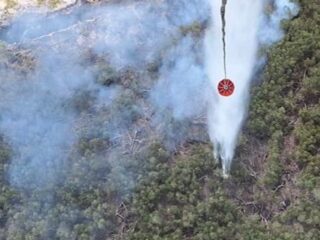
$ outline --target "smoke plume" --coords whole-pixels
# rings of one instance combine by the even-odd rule
[[[50,14],[24,13],[0,31],[0,39],[6,43],[13,56],[0,55],[0,132],[13,151],[7,173],[10,185],[25,194],[21,205],[12,210],[8,224],[9,233],[20,226],[20,231],[30,232],[36,225],[37,221],[41,222],[43,239],[52,239],[52,229],[57,228],[58,235],[72,227],[75,221],[64,216],[54,221],[48,217],[50,211],[56,203],[54,195],[61,186],[80,192],[92,189],[111,192],[115,189],[124,194],[132,189],[140,173],[130,172],[130,166],[134,165],[138,155],[151,143],[160,139],[168,149],[175,149],[176,145],[187,139],[206,139],[207,135],[198,130],[198,136],[192,135],[192,120],[202,119],[206,112],[210,139],[214,145],[215,157],[222,159],[223,171],[227,175],[231,163],[248,102],[248,93],[257,60],[257,52],[260,45],[269,45],[282,38],[281,21],[298,12],[296,5],[286,0],[277,1],[229,0],[226,11],[227,69],[228,77],[235,82],[234,95],[228,98],[219,96],[216,89],[218,81],[223,77],[220,8],[221,0],[166,0],[162,1],[136,1],[132,3],[92,5],[85,5]],[[85,213],[71,206],[66,210],[73,218],[88,219]],[[264,9],[268,5],[273,6],[271,14],[266,15]],[[33,205],[34,198],[45,203]],[[20,220],[23,215],[29,225]],[[71,223],[66,228],[63,221]],[[37,196],[39,190],[44,192]]]
[[[115,97],[107,97],[110,92],[109,88],[98,84],[95,80],[96,72],[91,68],[84,68],[85,64],[79,60],[81,56],[79,49],[89,49],[93,53],[102,58],[117,72],[130,68],[136,71],[145,71],[150,64],[159,64],[159,72],[155,84],[145,84],[151,89],[149,99],[155,108],[157,123],[166,120],[160,115],[167,110],[172,111],[173,118],[179,121],[199,116],[208,108],[208,122],[209,134],[214,146],[216,158],[222,158],[224,174],[228,172],[233,157],[238,135],[246,112],[250,84],[257,60],[257,52],[260,44],[268,45],[280,40],[283,34],[281,30],[281,21],[297,13],[297,6],[289,1],[250,1],[244,0],[228,1],[226,12],[227,69],[228,77],[234,81],[236,88],[235,93],[229,98],[218,96],[216,89],[217,83],[223,76],[220,7],[222,1],[216,0],[209,1],[211,9],[211,23],[206,33],[204,49],[201,38],[192,36],[192,33],[183,33],[182,29],[195,24],[203,24],[210,18],[209,6],[205,0],[181,1],[174,2],[134,3],[122,5],[108,5],[97,8],[86,6],[79,7],[67,13],[55,13],[49,16],[32,13],[20,15],[1,35],[3,40],[33,50],[37,60],[34,72],[22,79],[11,73],[11,78],[1,79],[1,131],[9,140],[16,153],[9,170],[11,182],[18,186],[30,186],[49,185],[58,180],[71,147],[78,140],[73,126],[77,123],[79,116],[69,103],[80,92],[89,92],[106,97],[94,101],[112,101]],[[122,128],[129,129],[128,124],[116,126],[117,119],[104,128],[115,129],[114,133],[118,136]],[[264,11],[267,5],[274,7],[273,11],[267,16]],[[117,88],[117,94],[121,96],[122,88]],[[205,55],[205,65],[201,57]]]
[[[207,6],[203,0],[187,1],[181,0],[174,3],[132,3],[124,5],[108,5],[97,8],[85,6],[77,8],[69,13],[56,13],[49,16],[32,13],[24,14],[17,18],[2,34],[2,39],[12,44],[31,49],[36,57],[36,64],[34,72],[23,79],[14,76],[1,80],[1,120],[0,125],[1,131],[8,139],[16,153],[9,170],[12,184],[22,187],[48,186],[55,183],[63,169],[72,145],[78,140],[74,129],[79,117],[72,105],[68,104],[74,97],[82,92],[93,92],[97,95],[107,95],[103,92],[109,93],[109,88],[96,84],[94,69],[86,67],[86,63],[81,62],[82,55],[81,50],[89,49],[94,54],[108,62],[113,69],[118,72],[127,68],[143,71],[152,63],[163,57],[163,63],[160,69],[159,82],[151,92],[150,96],[156,108],[171,108],[176,118],[182,118],[197,115],[196,104],[190,97],[192,93],[195,100],[199,97],[195,95],[203,90],[204,73],[200,64],[195,62],[195,55],[193,50],[194,40],[189,36],[184,36],[181,27],[205,21],[208,15]],[[118,120],[112,122],[112,127],[117,134],[122,126],[114,126],[115,122],[122,123]],[[165,96],[166,87],[169,87],[169,95]],[[187,73],[187,77],[181,77]],[[110,129],[106,124],[105,128]]]
[[[78,194],[89,191],[102,192],[107,195],[116,192],[120,197],[130,192],[141,172],[130,172],[142,157],[146,148],[153,142],[160,140],[170,149],[190,136],[187,120],[197,117],[206,110],[206,98],[204,92],[208,87],[202,60],[203,52],[202,29],[209,16],[207,0],[180,0],[178,1],[155,1],[100,5],[97,7],[86,5],[51,14],[31,13],[24,13],[0,31],[1,40],[7,43],[9,51],[13,56],[5,58],[3,65],[0,60],[0,129],[1,133],[12,149],[12,155],[6,172],[9,184],[21,194],[22,199],[9,214],[7,225],[8,233],[18,230],[23,234],[32,234],[33,229],[40,228],[40,234],[43,239],[54,239],[52,228],[57,230],[58,235],[71,230],[77,222],[74,218],[95,222],[95,218],[107,218],[93,209],[95,216],[90,218],[87,211],[83,211],[72,202],[68,205],[60,199],[66,196],[58,194],[64,191]],[[57,219],[50,218],[62,205],[66,212],[71,214],[62,215]],[[93,237],[100,231],[93,228],[90,233]]]

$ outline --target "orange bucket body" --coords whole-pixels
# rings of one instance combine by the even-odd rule
[[[230,79],[225,79],[221,80],[218,84],[218,91],[220,95],[225,96],[231,96],[233,94],[235,87],[233,83]]]

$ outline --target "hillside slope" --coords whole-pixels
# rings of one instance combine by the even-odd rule
[[[204,156],[198,153],[174,157],[176,164],[174,168],[166,169],[166,164],[158,163],[165,169],[154,175],[153,171],[133,199],[133,225],[129,231],[131,239],[278,239],[318,239],[320,218],[319,199],[320,135],[320,9],[318,0],[299,2],[301,9],[299,15],[291,21],[283,23],[286,34],[284,39],[267,51],[268,62],[261,76],[260,85],[254,87],[247,124],[241,137],[230,179],[222,180],[217,174],[210,155]],[[196,146],[206,152],[206,146]],[[208,165],[202,165],[205,158]]]
[[[77,137],[68,150],[67,161],[62,161],[59,176],[55,183],[43,181],[41,185],[36,185],[30,172],[23,173],[24,179],[16,185],[11,183],[7,173],[17,155],[10,141],[2,134],[0,140],[0,240],[49,239],[102,239],[156,239],[179,240],[183,239],[206,240],[224,239],[263,240],[292,240],[319,239],[320,231],[320,43],[320,8],[318,0],[299,0],[300,12],[293,20],[283,23],[286,34],[282,41],[266,50],[268,61],[259,77],[260,83],[253,87],[248,118],[240,138],[230,178],[226,179],[222,177],[220,166],[213,160],[212,147],[206,133],[206,122],[204,118],[182,120],[175,120],[170,109],[155,118],[157,112],[149,101],[148,93],[160,73],[161,57],[166,56],[165,51],[145,69],[135,70],[129,67],[120,70],[112,68],[110,63],[79,41],[58,35],[59,47],[54,40],[42,46],[40,41],[31,42],[30,46],[45,49],[53,46],[56,52],[76,54],[70,58],[79,62],[78,73],[73,78],[85,77],[87,69],[92,73],[94,84],[85,90],[73,89],[75,94],[41,113],[49,116],[61,107],[63,114],[71,112],[72,125]],[[31,86],[36,89],[33,78],[27,78],[39,64],[32,51],[5,43],[0,44],[0,63],[2,87],[9,81],[20,87]],[[196,22],[180,29],[183,36],[190,34],[196,41],[191,48],[200,53],[205,23]],[[60,64],[44,66],[44,71],[53,71],[59,76],[70,76],[60,67],[69,64],[62,58],[58,58]],[[105,102],[103,91],[110,88],[116,92],[109,105],[101,105],[100,98]],[[49,87],[36,102],[45,101],[53,96]],[[0,100],[4,103],[12,96],[4,94],[0,96]],[[11,105],[0,104],[4,115]],[[64,42],[73,42],[72,48],[64,48]],[[87,26],[85,22],[83,36],[91,38],[86,32]],[[85,49],[80,53],[72,49]],[[26,154],[33,150],[24,149]]]

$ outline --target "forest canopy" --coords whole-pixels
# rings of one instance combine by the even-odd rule
[[[219,164],[213,159],[213,147],[206,132],[206,122],[202,118],[197,121],[175,119],[170,111],[164,111],[160,121],[150,122],[153,112],[147,98],[148,89],[155,84],[153,79],[160,74],[163,51],[147,70],[135,71],[129,68],[119,70],[111,67],[110,62],[91,51],[86,51],[79,62],[93,73],[95,85],[88,87],[87,91],[80,91],[64,102],[63,109],[73,108],[73,112],[67,117],[80,119],[75,127],[78,138],[74,141],[67,161],[61,161],[64,167],[54,185],[45,182],[32,188],[33,180],[28,172],[24,173],[26,183],[30,181],[32,191],[19,183],[13,186],[8,179],[8,172],[12,160],[17,154],[3,134],[0,138],[0,240],[76,239],[83,240],[121,239],[144,240],[176,239],[213,240],[217,239],[262,240],[318,240],[320,235],[320,7],[319,0],[299,0],[300,13],[292,19],[282,23],[285,33],[284,39],[266,49],[267,61],[259,75],[259,83],[252,87],[248,117],[241,135],[229,178],[223,178]],[[6,42],[0,42],[0,78],[11,78],[13,70],[20,87],[25,87],[24,79],[37,65],[36,59],[28,49],[19,49]],[[182,35],[190,33],[197,39],[202,38],[207,22],[196,22],[181,29]],[[100,87],[112,86],[112,99],[106,99],[103,91],[99,92]],[[127,131],[121,132],[103,128],[106,121]],[[45,114],[60,113],[53,108],[41,113]],[[40,100],[51,99],[49,89]],[[109,104],[97,107],[100,98]],[[67,130],[72,127],[68,125],[56,125]],[[65,75],[57,66],[57,74]],[[85,78],[86,71],[82,71],[80,77]],[[62,67],[64,59],[58,59]],[[198,50],[199,42],[193,48]]]

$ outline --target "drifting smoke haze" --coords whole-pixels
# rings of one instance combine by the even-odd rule
[[[175,118],[181,121],[197,116],[201,110],[205,111],[205,96],[198,93],[207,88],[201,58],[202,42],[200,38],[195,39],[188,33],[183,32],[181,28],[197,23],[203,24],[209,17],[208,5],[202,0],[183,0],[172,3],[168,1],[111,5],[104,5],[97,7],[84,6],[65,12],[55,13],[48,16],[37,13],[24,14],[15,19],[10,25],[1,31],[1,39],[8,42],[12,51],[21,51],[26,63],[30,60],[26,71],[15,65],[12,69],[5,64],[0,66],[0,132],[12,150],[12,155],[6,173],[9,183],[22,195],[22,201],[13,208],[6,224],[9,233],[20,227],[29,232],[41,222],[43,239],[53,239],[50,230],[55,225],[59,235],[68,230],[69,226],[63,223],[77,222],[75,219],[88,219],[87,212],[82,212],[74,203],[64,207],[71,219],[64,215],[59,216],[60,226],[50,215],[54,215],[57,208],[62,207],[64,200],[57,199],[62,188],[68,188],[70,193],[92,191],[111,192],[115,191],[122,196],[130,192],[135,185],[138,174],[130,171],[138,154],[159,138],[168,147],[175,149],[174,145],[186,139],[189,129],[182,130],[170,125]],[[105,84],[100,82],[101,61],[105,72],[116,84]],[[160,69],[153,74],[148,73],[150,65]],[[95,146],[97,154],[91,153],[87,144]],[[26,225],[21,226],[20,217],[26,219]],[[103,211],[94,217],[104,218]],[[99,231],[91,230],[90,235],[94,236]],[[135,143],[135,135],[141,143]],[[124,76],[128,70],[132,75]],[[136,99],[137,94],[145,97]],[[165,112],[173,116],[168,118]]]
[[[160,70],[160,77],[151,94],[152,99],[163,112],[166,109],[172,109],[174,118],[180,120],[201,115],[206,108],[207,84],[207,79],[202,67],[203,63],[198,61],[203,53],[201,49],[204,45],[201,43],[195,43],[191,37],[185,37],[181,43],[170,50],[163,60],[163,64]]]
[[[20,76],[13,72],[9,74],[6,68],[1,69],[1,86],[1,118],[0,125],[1,131],[10,144],[15,153],[9,168],[9,179],[12,184],[25,189],[46,188],[56,184],[65,172],[69,154],[80,136],[75,132],[81,116],[72,103],[78,95],[89,93],[95,103],[96,108],[112,105],[112,101],[129,93],[120,87],[108,87],[99,85],[95,80],[96,74],[94,67],[87,66],[83,56],[87,49],[97,56],[105,59],[116,72],[129,68],[139,72],[144,71],[151,62],[162,61],[159,73],[159,81],[151,91],[150,100],[158,113],[156,123],[163,121],[161,112],[165,108],[169,108],[177,119],[190,118],[199,114],[201,105],[203,113],[205,99],[200,93],[205,88],[205,75],[195,49],[200,49],[201,45],[190,36],[182,34],[181,27],[190,25],[196,22],[204,22],[208,17],[208,7],[205,1],[196,0],[194,1],[177,1],[173,3],[135,3],[131,4],[102,6],[98,8],[83,6],[68,13],[56,13],[50,16],[32,13],[23,14],[1,33],[2,39],[16,46],[31,49],[35,59],[35,69],[26,76]],[[116,137],[133,127],[131,116],[125,113],[118,113],[115,117],[102,125],[110,138]],[[136,103],[136,111],[143,115],[143,109]]]
[[[291,18],[293,16],[297,15],[299,10],[298,5],[288,0],[269,1],[271,0],[265,2],[270,5],[272,4],[274,8],[273,12],[269,15],[263,15],[260,26],[261,26],[258,31],[258,40],[259,44],[264,44],[269,45],[274,43],[278,41],[282,38],[284,34],[281,28],[281,21],[287,19]]]
[[[67,102],[80,92],[93,92],[98,96],[105,96],[95,100],[106,104],[123,91],[119,88],[115,91],[99,85],[94,81],[94,70],[84,67],[79,50],[85,46],[96,54],[104,58],[118,71],[128,67],[140,71],[147,68],[148,64],[160,61],[159,78],[150,93],[150,99],[158,112],[156,122],[162,122],[161,113],[170,108],[175,119],[181,120],[200,116],[209,105],[208,116],[209,134],[215,148],[215,156],[223,160],[224,174],[229,170],[241,125],[245,116],[250,82],[253,76],[259,44],[270,44],[280,39],[283,34],[280,27],[281,21],[297,13],[297,5],[285,0],[274,2],[274,10],[271,15],[264,15],[264,7],[271,1],[253,1],[241,0],[228,2],[226,14],[227,67],[228,77],[234,81],[236,88],[234,95],[228,98],[220,97],[215,90],[218,82],[223,76],[220,8],[221,0],[210,0],[212,18],[210,27],[206,33],[204,54],[202,41],[193,37],[189,34],[183,35],[180,28],[197,22],[203,23],[209,19],[209,6],[205,0],[182,1],[154,3],[138,3],[123,5],[111,5],[98,8],[81,7],[66,14],[56,13],[49,17],[37,14],[25,14],[17,18],[2,36],[5,41],[34,49],[37,64],[33,73],[28,75],[25,80],[11,81],[11,77],[1,78],[1,129],[16,152],[9,170],[12,183],[19,186],[52,185],[61,173],[71,147],[76,141],[76,135],[73,127],[77,121],[78,115]],[[111,125],[118,134],[124,126],[115,126],[114,121]],[[205,54],[205,65],[201,58]],[[107,97],[110,92],[112,97]]]
[[[239,0],[235,1],[229,0],[226,9],[226,52],[227,78],[229,78],[235,83],[235,92],[228,98],[220,96],[217,91],[213,91],[210,100],[208,115],[208,120],[209,134],[214,146],[214,154],[216,159],[222,159],[223,173],[227,176],[233,158],[238,136],[245,116],[248,103],[250,85],[256,65],[261,62],[257,58],[257,54],[260,44],[269,45],[281,39],[283,35],[281,28],[281,21],[297,13],[297,6],[288,0],[272,1]],[[220,10],[221,4],[221,0],[211,0],[212,21],[209,29],[207,30],[205,42],[206,50],[206,69],[210,82],[211,88],[216,89],[219,81],[224,78],[223,65],[221,22]],[[267,17],[264,11],[267,5],[273,5],[275,9]]]
[[[223,77],[220,6],[221,0],[179,0],[174,1],[158,1],[117,4],[107,4],[97,7],[86,5],[51,14],[30,13],[19,16],[7,27],[0,32],[0,39],[9,43],[12,50],[27,52],[31,59],[28,71],[11,69],[0,63],[0,132],[13,151],[7,173],[10,184],[23,192],[31,193],[36,190],[53,191],[63,183],[86,189],[105,188],[113,184],[124,193],[129,192],[134,187],[137,177],[126,168],[127,161],[135,161],[134,155],[127,152],[137,152],[156,138],[160,139],[168,149],[175,149],[176,145],[187,139],[200,139],[190,134],[190,122],[207,114],[208,134],[214,146],[215,157],[222,160],[224,174],[228,173],[248,103],[250,83],[256,66],[259,45],[269,45],[282,38],[281,21],[297,13],[297,5],[285,0],[273,2],[274,8],[270,15],[265,15],[264,7],[274,1],[238,0],[229,0],[226,11],[227,74],[235,82],[235,93],[227,98],[217,95],[217,84]],[[92,157],[90,151],[77,150],[83,139],[102,139],[103,147],[99,156]],[[30,220],[28,216],[36,211],[31,199],[27,197],[22,205],[16,208],[17,214],[24,208],[29,221],[37,221],[36,217]],[[52,192],[40,197],[47,205],[39,210],[40,215],[47,216],[45,209],[51,209],[51,204],[56,204]],[[112,79],[106,78],[112,84],[105,84],[99,80],[99,65],[101,61]],[[94,167],[101,176],[91,176],[86,165],[89,160],[93,162]],[[140,135],[141,147],[131,144],[134,135]],[[74,219],[80,212],[75,207],[68,210]],[[16,220],[13,216],[7,225],[14,231]],[[99,177],[105,181],[100,186],[93,183]],[[45,218],[45,228],[50,229],[50,220]],[[201,137],[207,141],[207,134],[202,132]],[[74,158],[80,159],[82,164],[77,163]],[[136,100],[133,95],[143,96]],[[128,71],[133,74],[123,76]]]

